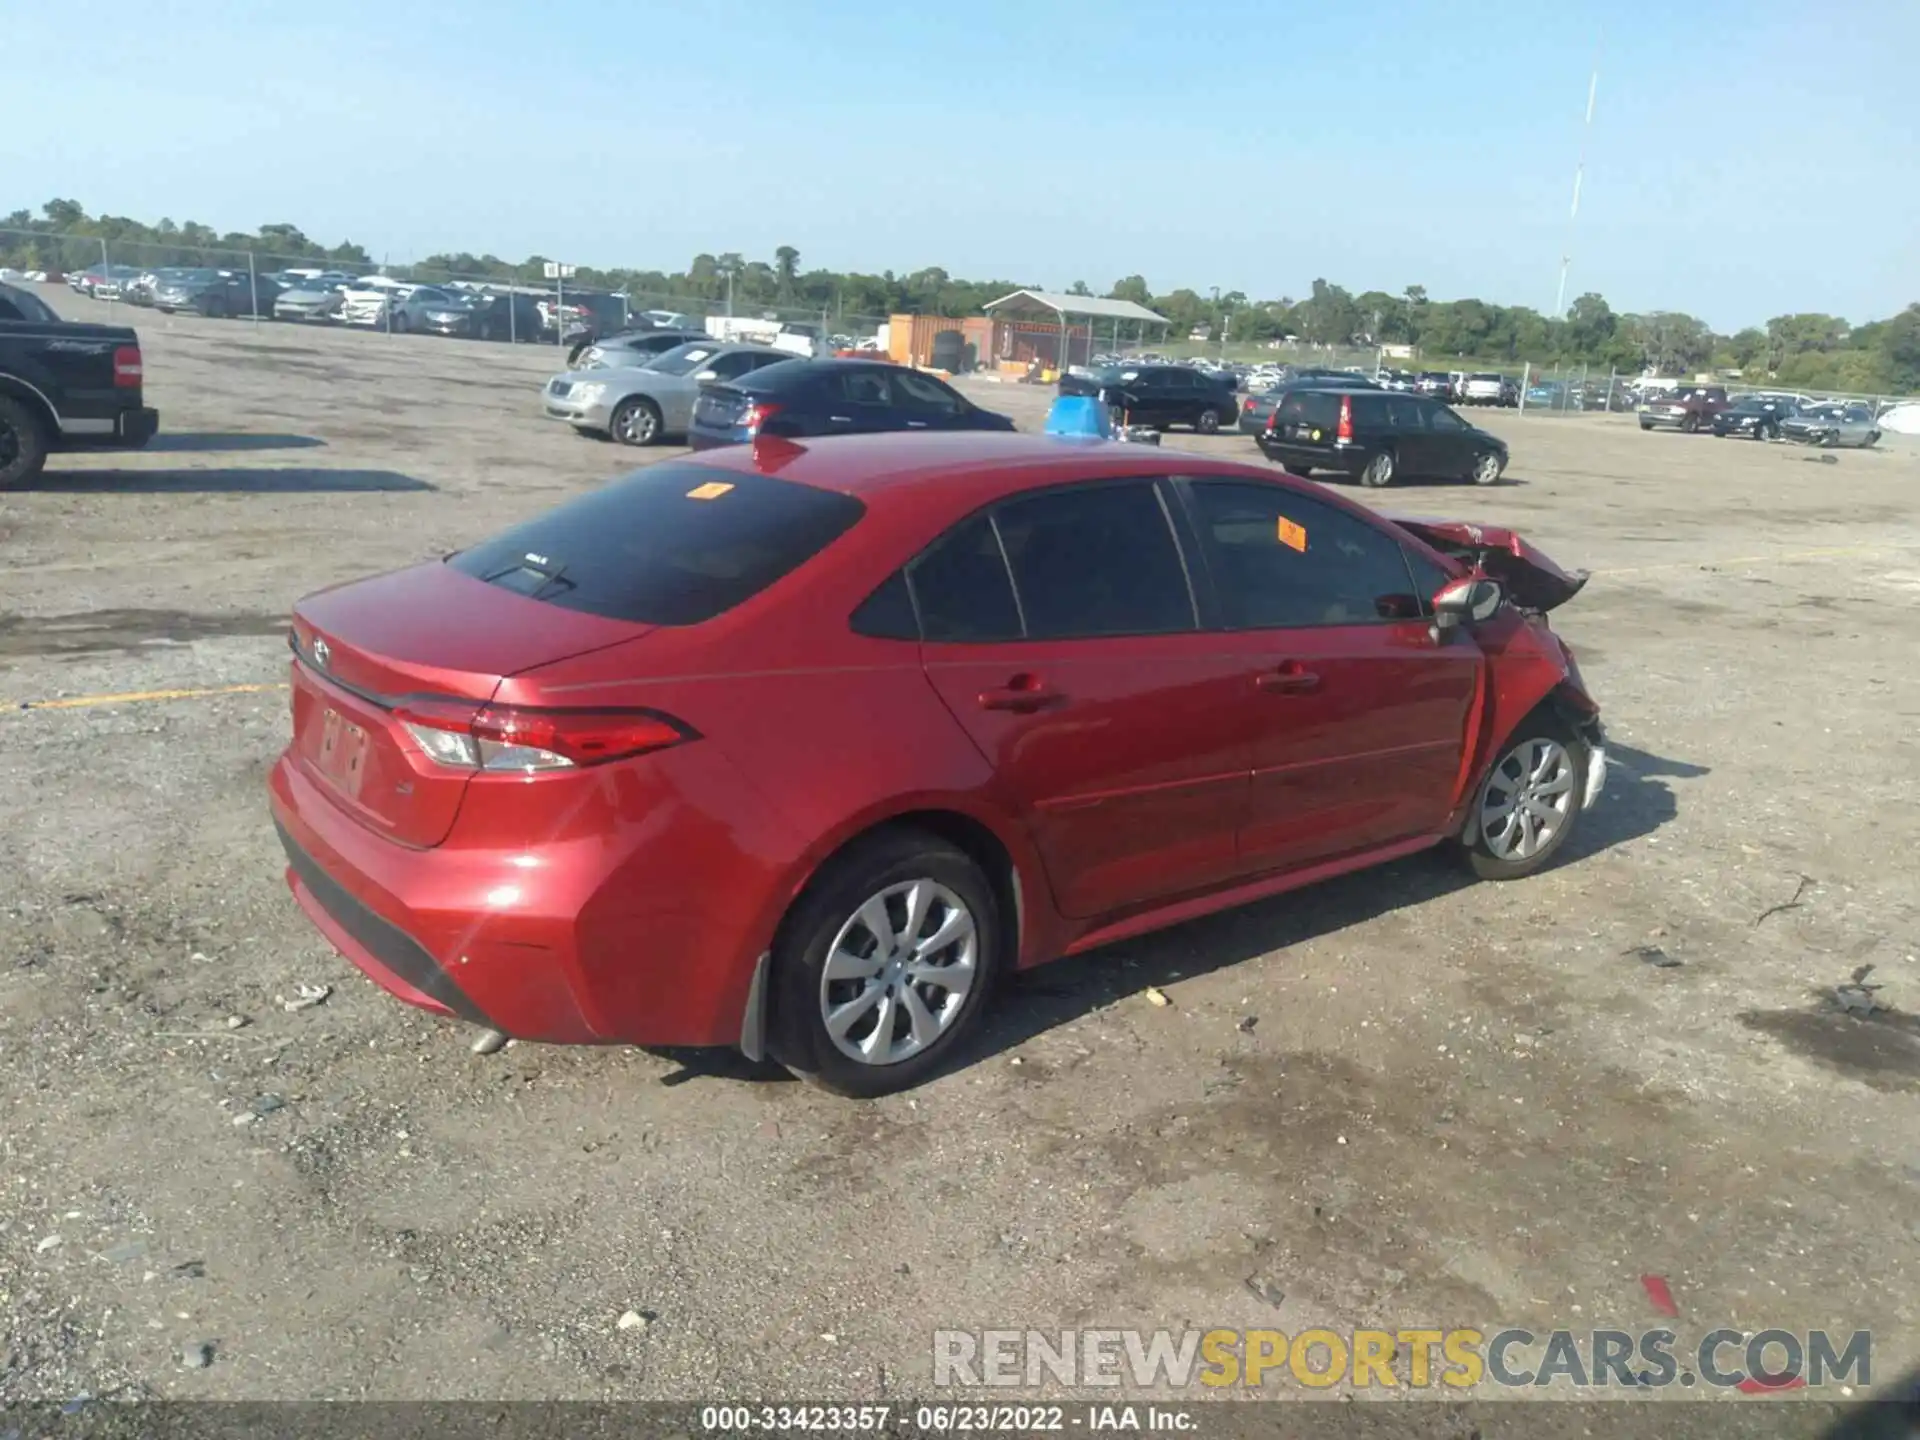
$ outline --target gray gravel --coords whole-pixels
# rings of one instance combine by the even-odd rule
[[[1629,419],[1487,417],[1514,442],[1512,485],[1387,492],[1389,508],[1507,520],[1595,580],[1557,619],[1606,707],[1621,765],[1568,862],[1526,883],[1479,886],[1427,856],[1046,968],[1006,998],[973,1062],[912,1095],[853,1105],[713,1057],[522,1046],[475,1057],[468,1033],[387,1000],[317,938],[287,897],[262,782],[288,727],[280,691],[21,712],[21,700],[279,682],[287,606],[306,590],[452,548],[669,449],[641,453],[581,440],[537,416],[548,351],[141,315],[151,393],[168,435],[146,454],[58,458],[42,485],[0,499],[0,1314],[0,1397],[125,1393],[213,1398],[900,1397],[925,1392],[934,1326],[1646,1325],[1641,1273],[1667,1276],[1689,1326],[1873,1328],[1877,1376],[1914,1361],[1920,1325],[1920,940],[1913,885],[1920,687],[1910,626],[1920,592],[1919,455],[1848,452],[1828,468],[1781,447],[1638,432]],[[1833,991],[1868,961],[1883,1009],[1845,1014]],[[1045,394],[980,384],[976,392],[1032,424]],[[1171,436],[1168,445],[1243,455],[1248,441]],[[301,985],[334,987],[323,1003],[289,1012]]]

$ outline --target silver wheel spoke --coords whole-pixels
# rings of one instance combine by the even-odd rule
[[[1530,818],[1538,825],[1549,827],[1558,821],[1559,813],[1554,807],[1538,799],[1530,797],[1525,803],[1525,809]]]
[[[825,1019],[829,1032],[837,1040],[843,1040],[850,1029],[881,1000],[887,996],[883,986],[872,985],[861,992],[855,999],[827,1011]]]
[[[824,971],[827,981],[845,981],[865,979],[874,975],[879,971],[882,962],[878,953],[870,957],[865,957],[843,947],[834,951],[829,955]]]
[[[956,962],[943,966],[924,964],[909,965],[906,976],[915,984],[928,984],[943,990],[956,999],[963,998],[972,986],[974,971],[971,962]]]
[[[917,937],[925,924],[931,907],[933,887],[930,882],[922,881],[913,884],[906,894],[906,920],[899,933],[899,938],[903,945],[916,948]]]
[[[896,1001],[890,992],[879,990],[880,999],[874,1028],[858,1045],[865,1059],[883,1061],[888,1058],[892,1047],[896,1013]]]
[[[1488,820],[1503,820],[1511,815],[1517,805],[1517,796],[1512,792],[1507,792],[1502,800],[1494,801],[1491,794],[1483,808],[1483,815]]]
[[[912,1041],[915,1049],[921,1049],[932,1043],[940,1033],[943,1026],[929,1010],[915,987],[909,985],[901,991],[900,998],[908,1016]]]
[[[1557,795],[1569,791],[1572,787],[1571,771],[1563,768],[1548,779],[1535,785],[1535,793],[1542,796]]]
[[[878,952],[889,952],[895,947],[895,934],[884,894],[876,895],[867,901],[858,912],[858,919],[878,943]]]
[[[1537,742],[1536,753],[1529,777],[1536,784],[1547,776],[1559,761],[1560,753],[1557,747]]]
[[[949,908],[932,934],[914,944],[913,950],[916,957],[930,957],[962,940],[973,937],[975,929],[971,915],[963,909]]]

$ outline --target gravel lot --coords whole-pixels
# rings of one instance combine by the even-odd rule
[[[522,1047],[474,1058],[463,1031],[390,1002],[320,941],[286,894],[263,781],[288,727],[279,690],[22,711],[19,702],[280,682],[283,615],[304,591],[457,547],[649,458],[542,421],[536,391],[553,351],[138,314],[162,438],[140,455],[60,457],[33,488],[0,502],[0,1378],[0,1396],[896,1398],[927,1394],[934,1326],[1652,1325],[1640,1275],[1668,1277],[1688,1335],[1716,1327],[1873,1329],[1877,1380],[1920,1357],[1920,932],[1915,898],[1920,452],[1842,453],[1831,466],[1790,448],[1638,431],[1631,418],[1485,416],[1514,446],[1511,484],[1387,494],[1393,507],[1511,521],[1563,563],[1597,572],[1586,593],[1557,615],[1607,713],[1619,766],[1568,862],[1527,882],[1489,887],[1431,855],[1044,969],[1007,996],[973,1062],[914,1094],[854,1105],[711,1056]],[[1883,1012],[1845,1014],[1831,991],[1870,962]],[[979,383],[973,393],[1037,426],[1045,393]],[[1251,456],[1250,441],[1177,436],[1169,444]],[[301,985],[333,987],[324,1004],[289,1012]],[[105,309],[59,294],[69,319]]]

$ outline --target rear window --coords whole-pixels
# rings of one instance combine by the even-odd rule
[[[752,394],[765,394],[794,393],[812,383],[824,371],[818,366],[801,358],[768,365],[730,383],[735,389]]]
[[[634,473],[451,557],[447,563],[462,573],[577,612],[637,623],[680,626],[700,623],[744,602],[827,547],[859,519],[865,506],[850,496],[768,477],[668,461]]]
[[[1338,397],[1322,391],[1293,391],[1287,393],[1280,407],[1280,416],[1285,420],[1331,428],[1338,422]]]

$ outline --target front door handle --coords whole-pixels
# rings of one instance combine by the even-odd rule
[[[1004,687],[981,691],[977,698],[981,709],[1027,714],[1064,703],[1066,696],[1047,687],[1039,676],[1024,673],[1013,676]]]
[[[1287,694],[1312,693],[1320,687],[1321,679],[1319,674],[1309,671],[1297,661],[1285,661],[1273,670],[1265,672],[1256,677],[1256,687],[1264,691]]]
[[[848,424],[852,423],[852,417],[840,415],[833,415],[828,417],[831,423],[844,424]]]

